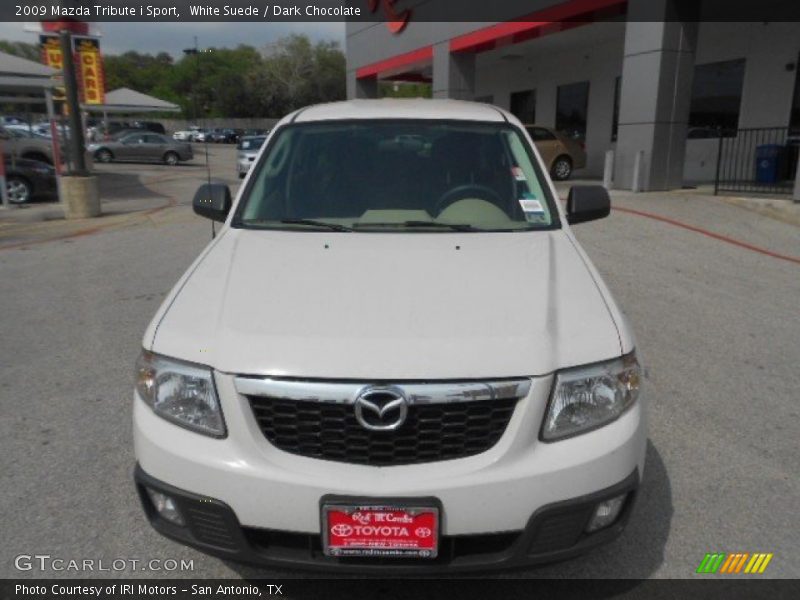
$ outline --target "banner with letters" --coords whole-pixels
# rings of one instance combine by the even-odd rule
[[[73,36],[73,54],[79,90],[79,99],[82,104],[93,105],[103,104],[105,100],[105,86],[103,62],[98,39],[89,37]],[[40,42],[42,62],[48,66],[59,71],[63,69],[63,57],[61,49],[60,38],[56,35],[40,35]]]

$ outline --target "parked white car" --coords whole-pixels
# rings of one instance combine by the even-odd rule
[[[148,520],[161,534],[226,559],[264,564],[363,572],[452,572],[523,565],[574,556],[618,536],[630,516],[643,471],[647,434],[634,337],[621,311],[571,230],[571,225],[608,216],[609,196],[601,186],[573,186],[564,209],[528,134],[513,115],[489,105],[444,100],[361,100],[314,106],[288,115],[276,126],[234,202],[224,183],[202,185],[194,200],[194,212],[224,224],[172,290],[147,329],[137,366],[133,413],[137,487]]]
[[[177,141],[195,141],[195,138],[200,128],[196,126],[190,126],[188,129],[184,130],[175,131],[172,135],[173,139]]]

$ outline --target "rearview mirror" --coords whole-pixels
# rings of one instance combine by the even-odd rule
[[[575,224],[604,218],[609,215],[611,206],[609,194],[604,187],[596,185],[585,185],[571,187],[568,197],[566,211],[568,223]]]
[[[196,214],[217,221],[224,222],[232,205],[232,199],[230,189],[226,184],[218,183],[202,184],[194,196],[193,203],[193,209]]]

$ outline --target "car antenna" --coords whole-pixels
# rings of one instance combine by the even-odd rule
[[[211,182],[211,169],[209,160],[208,147],[208,131],[206,126],[206,122],[205,117],[203,120],[204,124],[203,126],[206,131],[206,135],[204,137],[204,150],[206,167],[207,181],[210,188]],[[215,237],[215,223],[212,219],[211,223],[212,229],[212,239],[216,238]]]
[[[211,171],[208,150],[208,131],[206,114],[206,110],[202,108],[202,116],[200,121],[203,131],[205,131],[204,140],[203,139],[207,179],[207,184],[211,186]],[[184,52],[190,53],[195,55],[196,72],[195,83],[195,88],[199,80],[200,70],[200,51],[198,45],[198,37],[194,35],[194,46],[193,50],[185,50]],[[194,89],[195,116],[198,116],[197,90]],[[215,239],[215,222],[212,220],[211,224],[212,228],[212,239]]]

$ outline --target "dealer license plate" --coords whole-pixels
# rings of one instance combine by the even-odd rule
[[[356,505],[322,504],[323,549],[326,555],[340,557],[364,557],[433,558],[437,556],[439,532],[439,510],[435,507],[419,507],[387,505]]]

